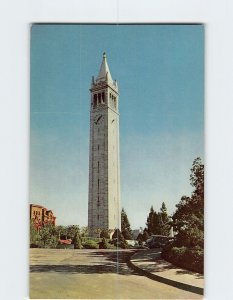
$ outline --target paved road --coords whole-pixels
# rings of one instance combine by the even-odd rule
[[[152,280],[138,274],[128,268],[126,261],[132,253],[132,250],[123,250],[119,251],[111,250],[83,250],[61,249],[30,249],[30,299],[49,299],[53,298],[60,299],[203,299],[200,295],[195,294],[178,289]]]

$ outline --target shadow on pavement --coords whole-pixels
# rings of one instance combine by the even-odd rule
[[[63,264],[51,265],[30,265],[30,273],[47,272],[56,272],[61,273],[78,274],[76,273],[83,274],[97,274],[110,273],[122,275],[140,275],[135,271],[128,267],[127,263],[130,257],[134,253],[125,251],[123,252],[119,251],[113,252],[96,251],[90,253],[89,256],[95,257],[104,256],[104,260],[106,263],[102,262],[99,264],[96,263],[83,265],[81,264],[77,265],[71,264],[67,264],[61,265]]]

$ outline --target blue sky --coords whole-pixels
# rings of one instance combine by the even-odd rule
[[[204,27],[200,25],[33,25],[31,31],[31,131],[30,154],[30,203],[37,203],[52,209],[57,217],[57,223],[66,225],[71,224],[87,225],[88,193],[89,119],[90,96],[89,91],[92,75],[97,76],[102,59],[102,53],[106,52],[112,77],[118,81],[120,92],[119,104],[120,116],[120,138],[121,190],[122,204],[128,215],[132,228],[144,227],[149,210],[152,204],[157,211],[164,200],[168,208],[169,214],[173,212],[182,195],[190,195],[192,188],[189,183],[190,168],[194,159],[199,156],[204,160]]]

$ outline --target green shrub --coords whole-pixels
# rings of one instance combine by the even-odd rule
[[[109,239],[110,237],[109,233],[107,229],[103,229],[100,234],[100,238],[104,238]]]
[[[92,240],[88,240],[82,244],[83,248],[88,249],[98,249],[99,247],[98,243],[96,241]]]
[[[58,243],[56,247],[56,249],[74,249],[74,245],[72,244],[64,244]]]
[[[165,247],[162,252],[162,257],[168,261],[176,265],[185,269],[203,274],[204,270],[204,250],[198,247],[191,249],[190,249],[186,247]]]
[[[111,249],[114,250],[118,248],[113,244],[109,243],[107,243],[107,244],[107,249]]]

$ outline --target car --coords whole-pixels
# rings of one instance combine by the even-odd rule
[[[151,249],[156,248],[162,248],[173,241],[174,239],[175,238],[161,235],[151,235],[147,240],[145,244],[145,246]]]

